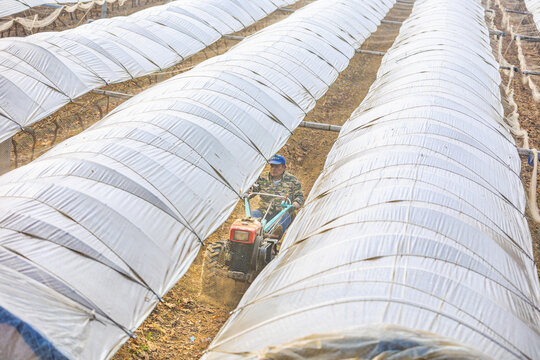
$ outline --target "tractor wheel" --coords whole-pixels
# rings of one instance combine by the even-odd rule
[[[204,294],[214,298],[219,298],[219,293],[218,285],[221,277],[226,276],[226,270],[224,269],[227,247],[226,241],[219,241],[208,245],[204,255],[201,279],[202,277],[202,290]]]
[[[238,281],[228,277],[228,267],[225,263],[228,250],[228,241],[219,241],[208,245],[204,256],[201,276],[202,284],[201,289],[203,294],[214,301],[230,306],[236,306],[249,285],[249,283],[242,281]]]

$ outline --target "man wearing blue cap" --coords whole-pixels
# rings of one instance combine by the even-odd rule
[[[299,209],[304,202],[304,198],[299,180],[294,176],[286,171],[286,161],[284,157],[280,155],[275,155],[269,160],[270,168],[269,173],[260,176],[256,183],[258,186],[257,192],[285,196],[289,199],[296,209]],[[271,219],[283,209],[280,206],[281,200],[275,197],[260,195],[260,209],[252,211],[252,216],[261,218],[267,212],[266,219]],[[281,228],[281,235],[283,234],[292,221],[292,217],[287,213],[278,223]]]

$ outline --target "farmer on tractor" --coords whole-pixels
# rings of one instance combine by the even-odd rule
[[[296,177],[286,172],[286,161],[284,157],[279,155],[274,155],[270,161],[270,173],[261,176],[250,192],[242,195],[245,211],[244,216],[235,220],[230,227],[228,239],[219,241],[209,244],[206,250],[203,265],[203,291],[209,295],[214,294],[220,297],[229,289],[236,289],[236,285],[232,286],[222,286],[224,279],[231,279],[237,282],[251,283],[260,272],[277,254],[281,237],[293,219],[295,211],[304,203],[304,199],[300,183]],[[261,196],[259,210],[252,211],[249,199],[257,195]]]
[[[288,198],[297,211],[304,203],[304,197],[299,180],[294,176],[286,171],[286,159],[280,155],[275,155],[269,160],[270,168],[269,173],[261,175],[256,182],[252,190],[260,195],[260,208],[252,211],[252,216],[258,218],[271,219],[277,215],[282,209],[275,196],[268,196],[262,194],[279,195]],[[293,220],[295,212],[287,212],[279,221],[273,232],[281,237]]]

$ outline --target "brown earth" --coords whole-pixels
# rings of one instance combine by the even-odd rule
[[[234,307],[200,294],[203,249],[184,277],[174,286],[136,332],[137,339],[129,340],[112,359],[199,359]],[[331,87],[325,96],[319,100],[315,109],[304,120],[342,125],[366,95],[380,65],[381,57],[357,53],[348,67]],[[77,100],[77,104],[71,104],[35,126],[36,142],[34,157],[38,156],[60,141],[74,135],[92,124],[122,101],[89,93]],[[280,152],[287,157],[290,171],[298,177],[303,184],[304,192],[308,193],[323,167],[327,154],[338,134],[299,128]],[[538,110],[527,87],[521,86],[521,81],[514,81],[522,126],[528,130],[531,138],[531,146],[536,146],[540,141],[540,130],[536,121]],[[378,31],[369,38],[362,48],[372,50],[384,51],[391,46],[399,29],[396,25],[381,25]],[[150,86],[158,80],[172,76],[172,73],[158,76],[150,76],[124,83],[111,86],[107,89],[135,94]],[[228,49],[235,42],[228,40],[221,40],[209,49],[170,70],[176,73]],[[16,135],[18,166],[30,161],[32,154],[32,137],[27,134]],[[225,224],[208,239],[209,243],[226,238],[228,229],[233,220],[239,216],[242,210],[239,205]],[[408,16],[410,6],[398,3],[386,19],[402,21]],[[277,12],[273,16],[242,32],[248,34],[285,17],[287,13]],[[535,244],[535,254],[539,254],[540,227],[528,219]],[[510,63],[518,63],[509,40],[505,39],[509,44],[507,58]],[[527,49],[527,54],[532,56],[530,63],[538,63],[539,49]],[[525,162],[523,177],[526,184],[529,180],[528,166]],[[306,0],[296,6],[300,7],[310,2]],[[55,136],[55,127],[60,129]]]

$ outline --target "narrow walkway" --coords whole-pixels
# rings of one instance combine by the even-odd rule
[[[137,339],[130,341],[123,346],[113,359],[117,360],[124,359],[199,359],[234,307],[216,303],[200,294],[201,251],[198,258],[180,281],[164,298],[165,302],[158,305],[154,311],[136,333]],[[305,119],[307,121],[330,123],[340,125],[345,122],[367,93],[370,86],[375,79],[381,60],[381,56],[359,53],[354,56],[349,65]],[[309,192],[313,183],[320,173],[327,155],[338,134],[314,130],[298,128],[280,153],[286,156],[290,171],[299,177],[303,185],[305,195]],[[399,25],[391,24],[382,24],[363,45],[362,49],[385,51],[392,45],[399,31]],[[385,20],[402,21],[406,19],[412,9],[411,5],[397,3],[395,7],[389,12]],[[238,207],[225,224],[206,241],[213,242],[227,237],[228,229],[233,220],[241,214],[242,209]]]

